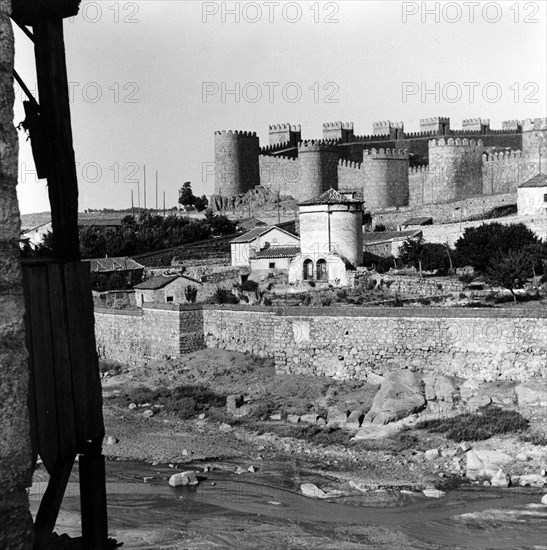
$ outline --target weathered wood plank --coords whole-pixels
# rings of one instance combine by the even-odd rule
[[[59,452],[61,457],[74,456],[77,450],[72,373],[70,350],[69,333],[66,296],[64,286],[64,279],[63,266],[58,263],[52,263],[47,266],[48,272],[50,303],[50,312],[52,328],[52,346],[54,361],[54,367],[56,394],[56,406],[58,422]]]
[[[104,438],[104,425],[102,413],[102,394],[94,330],[94,319],[89,266],[78,262],[69,262],[64,265],[66,298],[68,306],[68,322],[70,333],[70,343],[76,427],[79,450],[86,441]]]
[[[82,524],[83,546],[84,550],[95,550],[108,548],[108,530],[105,477],[105,458],[101,455],[84,455],[79,458],[81,512]]]
[[[38,438],[38,451],[48,472],[51,473],[59,455],[59,443],[57,425],[55,374],[53,355],[50,311],[49,286],[47,271],[47,266],[33,266],[27,268],[28,284],[28,300],[30,327],[32,343],[32,361],[31,368],[34,380],[36,409],[35,414]]]
[[[29,415],[30,433],[32,453],[32,465],[36,463],[39,445],[36,397],[36,388],[34,372],[34,364],[35,358],[33,350],[32,335],[32,326],[30,316],[30,295],[29,280],[30,276],[28,267],[23,266],[22,271],[23,286],[25,305],[25,312],[24,316],[25,326],[25,340],[28,353],[29,377],[29,390],[28,399]]]
[[[56,523],[59,511],[70,475],[74,462],[75,455],[65,457],[57,462],[52,470],[49,482],[41,501],[40,506],[35,521],[35,531],[34,550],[47,550],[48,546],[48,542]]]

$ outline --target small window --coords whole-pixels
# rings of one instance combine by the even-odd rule
[[[173,296],[167,296],[166,299],[167,302],[173,302]]]
[[[547,194],[544,194],[544,202],[547,202]]]
[[[275,269],[275,262],[269,262],[269,269]]]

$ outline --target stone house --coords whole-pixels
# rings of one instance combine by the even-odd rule
[[[274,271],[283,271],[288,272],[291,260],[300,253],[300,246],[275,246],[266,248],[257,251],[251,250],[250,264],[251,270],[251,278],[256,279],[266,276]]]
[[[418,229],[403,231],[391,231],[369,232],[363,234],[363,245],[364,251],[382,257],[398,257],[400,248],[407,239],[417,239],[422,236],[422,231]]]
[[[299,246],[301,240],[296,236],[283,229],[276,226],[259,226],[231,241],[231,262],[233,266],[249,266],[251,258],[251,251],[256,252],[266,248],[294,246]]]
[[[185,291],[188,286],[192,286],[199,290],[202,287],[202,283],[192,278],[179,274],[174,274],[170,275],[161,275],[153,277],[139,284],[134,287],[136,305],[140,307],[145,303],[172,303],[179,304],[188,303],[185,295]]]
[[[142,281],[145,266],[128,257],[114,257],[112,258],[100,258],[84,260],[82,261],[89,263],[93,290],[101,291],[118,290],[124,290],[134,286]]]
[[[543,174],[538,174],[520,185],[517,190],[517,209],[519,215],[539,215],[547,216],[547,175]]]

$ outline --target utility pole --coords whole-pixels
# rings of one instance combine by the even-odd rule
[[[140,180],[137,181],[138,200],[138,208],[140,212]]]
[[[144,209],[146,212],[147,207],[146,200],[146,165],[143,165],[143,172],[144,184],[143,182],[144,188]]]
[[[133,217],[134,215],[134,205],[133,190],[131,190],[131,211]]]
[[[278,225],[280,222],[280,196],[279,187],[278,189],[277,206],[277,213]]]
[[[165,210],[165,191],[163,191],[163,217],[165,218],[166,213]]]
[[[158,210],[158,171],[156,170],[155,188],[156,208],[156,213]]]

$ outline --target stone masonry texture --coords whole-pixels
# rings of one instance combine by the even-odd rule
[[[135,362],[181,354],[205,347],[232,350],[275,359],[276,371],[283,373],[305,374],[345,379],[367,380],[370,373],[382,374],[407,367],[425,373],[450,375],[479,380],[527,380],[546,377],[547,351],[547,312],[526,312],[508,309],[486,310],[435,308],[277,308],[239,305],[235,306],[202,305],[191,308],[151,304],[138,315],[122,312],[96,311],[97,340],[102,357],[113,360]]]
[[[0,249],[2,258],[0,264],[0,399],[0,549],[19,550],[31,548],[32,540],[32,522],[26,489],[31,483],[31,455],[27,403],[28,381],[28,367],[24,331],[24,305],[19,254],[20,221],[16,192],[18,148],[17,134],[13,122],[13,106],[14,100],[13,75],[14,43],[10,18],[11,6],[10,0],[3,0],[0,13]]]

